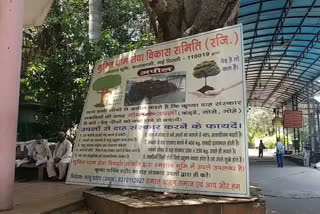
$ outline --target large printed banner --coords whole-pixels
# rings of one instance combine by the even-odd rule
[[[109,59],[97,62],[93,75],[82,117],[70,168],[67,177],[67,184],[84,184],[117,188],[140,189],[198,194],[243,197],[249,197],[249,184],[246,130],[245,80],[243,66],[243,46],[242,25],[234,26],[168,42],[131,52]]]

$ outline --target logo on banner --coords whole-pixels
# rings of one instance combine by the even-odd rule
[[[173,65],[169,65],[170,66],[151,67],[153,68],[142,69],[138,71],[138,75],[141,76],[149,75],[154,74],[168,73],[174,71],[175,67]]]

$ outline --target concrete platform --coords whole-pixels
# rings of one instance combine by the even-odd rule
[[[2,214],[41,214],[70,213],[74,210],[78,209],[82,205],[83,201],[82,192],[89,189],[89,187],[83,186],[71,185],[67,185],[63,183],[51,182],[26,182],[20,183],[16,182],[14,186],[14,209],[8,211],[0,212]]]
[[[283,168],[277,168],[276,158],[271,156],[269,157],[260,158],[254,157],[250,157],[250,184],[261,187],[265,196],[267,208],[267,214],[318,214],[320,206],[320,171],[309,167],[303,167],[285,159]]]
[[[84,192],[84,196],[86,204],[96,214],[106,214],[104,213],[113,214],[250,214],[264,214],[266,210],[264,200],[257,191],[253,190],[253,195],[250,199],[245,199],[222,197],[216,197],[181,194],[168,194],[145,191],[95,188]]]
[[[298,165],[303,166],[304,166],[304,162],[303,157],[302,155],[298,155],[294,154],[292,155],[288,155],[284,156],[284,158]]]

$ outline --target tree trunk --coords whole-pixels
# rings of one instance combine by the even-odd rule
[[[240,0],[143,0],[144,6],[145,6],[150,17],[151,23],[159,42],[172,40],[178,38],[195,34],[223,27],[232,25],[237,23],[238,10],[240,6]]]
[[[102,22],[102,0],[89,0],[89,39],[93,42],[98,42],[101,36]]]
[[[205,77],[205,86],[207,86],[207,77]]]
[[[104,88],[101,93],[100,105],[105,105],[105,104],[108,99],[108,92],[109,94],[110,90],[106,88]]]

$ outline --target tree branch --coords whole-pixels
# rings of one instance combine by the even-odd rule
[[[187,36],[192,35],[197,33],[201,27],[203,18],[203,14],[205,14],[206,6],[205,2],[206,1],[203,0],[199,1],[199,5],[196,11],[198,11],[196,15],[194,16],[194,20],[192,24],[188,29],[184,31],[183,36]]]
[[[240,7],[240,0],[236,0],[236,2],[232,9],[230,14],[228,18],[224,23],[223,25],[224,27],[236,24],[237,23],[238,11]]]
[[[240,0],[142,0],[145,6],[152,22],[152,25],[157,34],[156,36],[159,41],[166,41],[215,29],[234,24],[236,23],[238,11],[240,4]]]
[[[156,15],[151,7],[150,8],[149,1],[151,0],[144,0],[142,1],[146,9],[146,11],[149,16],[151,23],[152,28],[154,31],[156,35],[155,35],[158,40],[162,41],[163,39],[163,34],[159,28],[159,24],[157,19],[157,15]]]

